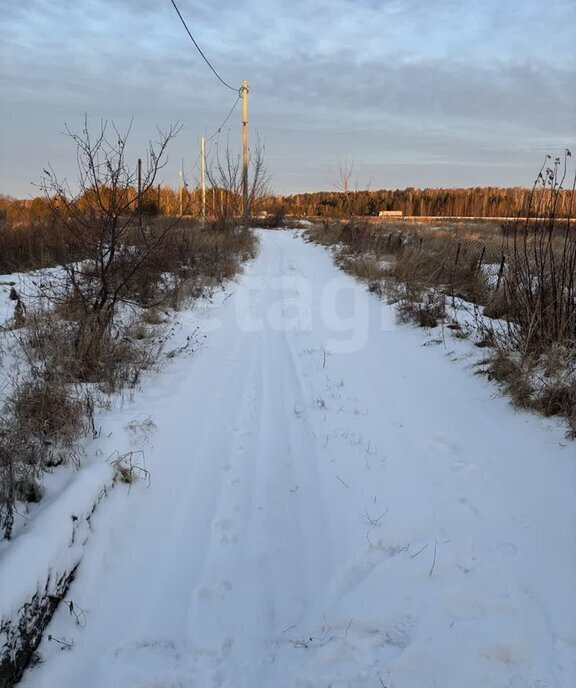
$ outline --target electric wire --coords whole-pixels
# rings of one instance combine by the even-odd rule
[[[238,102],[241,98],[240,94],[234,102],[233,106],[228,113],[223,121],[214,133],[209,137],[205,138],[205,143],[207,144],[211,142],[221,131],[232,115],[237,106]],[[191,169],[197,171],[199,168],[199,164],[201,157],[201,150],[197,156],[195,161]],[[182,171],[184,166],[182,161]]]
[[[226,124],[232,115],[238,103],[241,99],[244,86],[236,88],[225,82],[212,65],[196,41],[188,27],[175,1],[176,0],[170,0],[180,20],[194,45],[212,72],[223,85],[237,93],[237,97],[234,102],[230,110],[223,121],[213,134],[205,139],[206,144],[210,142],[219,135]],[[199,154],[192,169],[197,168],[200,156]]]
[[[232,115],[241,97],[239,94],[223,122],[211,136],[206,138],[206,142],[212,141],[221,131]]]
[[[175,0],[170,0],[181,21],[183,25],[194,45],[206,63],[217,78],[223,85],[232,90],[238,93],[239,89],[232,86],[222,79],[222,78],[215,69],[199,46],[194,37],[190,31],[182,15],[176,4]]]

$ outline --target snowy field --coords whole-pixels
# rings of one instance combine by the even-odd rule
[[[68,595],[82,622],[61,604],[39,649],[44,660],[26,673],[22,688],[357,688],[573,688],[576,682],[576,452],[559,423],[515,411],[490,382],[473,374],[474,347],[466,341],[431,342],[429,332],[395,324],[394,311],[333,265],[328,251],[304,242],[296,232],[262,231],[260,255],[218,304],[188,313],[186,320],[207,335],[203,347],[192,356],[176,357],[134,403],[129,415],[152,420],[147,437],[134,438],[144,446],[151,483],[115,489],[94,514],[83,560]],[[102,420],[102,437],[119,422],[113,408]]]

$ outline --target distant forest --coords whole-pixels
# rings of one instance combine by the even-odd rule
[[[257,199],[252,206],[255,214],[265,211],[269,213],[312,217],[341,218],[351,216],[378,216],[379,211],[402,211],[404,216],[427,216],[488,218],[492,217],[509,218],[539,215],[539,208],[550,207],[550,188],[534,190],[521,187],[506,188],[492,187],[474,187],[476,188],[428,189],[405,188],[400,190],[352,191],[323,191],[284,196],[272,195]],[[46,198],[41,197],[25,200],[17,200],[0,194],[0,226],[14,227],[46,223],[50,215],[49,204]],[[159,186],[144,195],[142,206],[144,215],[178,215],[180,206],[178,191],[166,186]],[[241,209],[241,197],[225,189],[209,188],[206,194],[206,207],[208,216],[213,217],[218,206],[226,196],[234,198],[234,206]],[[573,217],[576,209],[576,194],[570,190],[561,190],[556,198],[556,217]],[[196,189],[184,189],[182,196],[184,214],[200,215],[200,190]],[[136,198],[136,189],[131,189],[132,195]]]
[[[423,189],[411,188],[392,190],[335,192],[325,191],[284,196],[275,196],[269,199],[266,208],[270,213],[281,209],[288,214],[303,216],[338,217],[349,215],[377,216],[380,211],[401,211],[408,216],[512,217],[527,216],[532,195],[532,215],[537,214],[537,209],[542,203],[544,194],[550,194],[549,189],[535,191],[522,187],[505,188],[493,187],[439,189],[429,188]],[[572,215],[574,210],[574,191],[566,190],[559,195],[556,216],[565,217]]]

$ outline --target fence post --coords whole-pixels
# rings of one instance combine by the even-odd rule
[[[138,220],[140,229],[142,225],[142,194],[142,159],[138,157],[137,172],[138,198],[137,202]]]
[[[478,262],[476,274],[479,275],[481,270],[482,264],[486,249],[486,246],[484,245],[481,252],[480,258]]]
[[[502,255],[500,266],[497,279],[496,292],[499,290],[500,285],[504,270],[505,262],[505,255]]]
[[[458,242],[457,249],[455,259],[454,266],[457,266],[458,265],[461,248],[461,244],[459,243]]]

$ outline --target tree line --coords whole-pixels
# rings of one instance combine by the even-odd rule
[[[152,217],[160,215],[173,216],[182,214],[196,216],[201,214],[201,191],[197,188],[184,187],[181,191],[160,184],[142,194],[140,204],[143,216]],[[53,209],[53,200],[42,196],[23,200],[0,195],[0,225],[14,228],[39,226],[45,224]],[[218,216],[221,208],[232,204],[238,215],[242,200],[238,191],[220,187],[211,187],[206,190],[206,211],[208,216]],[[93,190],[87,188],[77,200],[78,208],[91,207]],[[136,187],[130,187],[125,190],[135,204],[138,194]]]
[[[322,191],[284,196],[275,196],[269,199],[266,208],[269,212],[277,212],[281,207],[286,213],[301,216],[332,217],[343,217],[348,215],[377,216],[380,211],[400,211],[407,216],[484,217],[515,217],[528,215],[530,206],[541,205],[533,196],[549,193],[547,189],[532,189],[521,187],[502,188],[498,187],[475,187],[471,188],[411,188],[391,190]],[[557,217],[568,217],[574,197],[574,191],[562,190],[558,198]]]
[[[327,217],[336,218],[350,216],[377,216],[380,211],[400,211],[406,216],[483,217],[522,217],[533,214],[534,207],[542,206],[543,196],[551,191],[545,189],[532,189],[521,187],[472,187],[474,188],[421,189],[411,188],[392,190],[324,191],[287,195],[270,195],[257,204],[257,210],[301,216]],[[178,215],[181,211],[187,215],[200,215],[201,196],[199,188],[184,188],[181,193],[163,184],[147,190],[140,201],[143,215]],[[0,223],[9,227],[32,226],[45,221],[50,204],[46,196],[27,200],[18,200],[0,195]],[[206,211],[208,216],[218,216],[221,209],[231,204],[237,211],[241,204],[241,196],[237,189],[229,189],[219,185],[206,189]],[[569,217],[573,209],[574,190],[562,189],[558,195],[556,217]],[[135,198],[138,192],[134,187],[131,192]]]

